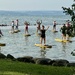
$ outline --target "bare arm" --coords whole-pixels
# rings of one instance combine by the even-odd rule
[[[46,30],[50,29],[49,28],[49,26],[48,26]]]

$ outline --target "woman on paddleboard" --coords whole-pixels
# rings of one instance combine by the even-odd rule
[[[42,26],[42,29],[40,29],[41,34],[40,43],[42,44],[43,39],[44,41],[44,46],[46,43],[46,38],[45,34],[46,30],[48,30],[49,26],[48,27],[47,29],[44,29],[45,28],[43,24]]]
[[[56,31],[56,21],[54,21],[53,24],[53,30]]]
[[[14,22],[13,20],[11,26],[12,24],[12,31],[14,31]]]
[[[60,30],[62,34],[62,40],[66,40],[66,25],[64,24],[61,28]]]
[[[16,22],[15,26],[16,24],[16,28],[18,31],[19,21],[17,18]]]
[[[40,25],[42,24],[42,20],[40,21],[37,20],[36,24],[37,23],[38,24],[37,29],[37,34],[39,32],[41,28]]]
[[[25,26],[25,35],[27,33],[28,35],[28,27],[29,23],[26,21],[24,22]]]

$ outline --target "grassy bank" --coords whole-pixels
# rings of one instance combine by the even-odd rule
[[[0,75],[75,75],[74,67],[58,67],[50,66],[42,65],[32,64],[20,62],[16,61],[15,63],[15,61],[7,60],[0,59]]]

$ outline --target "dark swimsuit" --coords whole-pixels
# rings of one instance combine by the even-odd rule
[[[41,37],[44,38],[45,38],[45,31],[47,30],[41,30]]]
[[[28,25],[26,25],[25,29],[28,30]]]

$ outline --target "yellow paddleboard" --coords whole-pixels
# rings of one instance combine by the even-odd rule
[[[34,45],[42,48],[52,48],[52,46],[50,45],[44,45],[40,44],[36,44]]]
[[[20,30],[14,30],[14,33],[16,33],[20,32]]]
[[[55,33],[59,31],[53,30],[51,31]]]
[[[32,36],[29,34],[25,34],[25,36]]]
[[[14,30],[14,32],[20,32],[20,30]]]
[[[9,33],[17,33],[21,31],[19,30],[15,30],[13,31],[9,31]]]
[[[6,44],[4,43],[0,43],[0,46],[6,46]]]
[[[69,40],[69,41],[56,38],[55,41],[62,42],[66,42],[64,43],[69,42],[73,42]]]
[[[41,33],[37,33],[36,31],[36,35],[39,36],[41,35]]]
[[[8,32],[13,34],[14,32],[15,31],[10,31]]]

